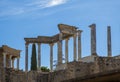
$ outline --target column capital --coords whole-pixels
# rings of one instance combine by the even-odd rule
[[[78,33],[82,33],[84,31],[82,30],[78,30]]]
[[[12,55],[9,55],[10,60],[12,57]]]
[[[26,41],[25,46],[28,47],[29,43],[28,44]]]
[[[88,26],[91,28],[95,28],[96,26],[96,24],[93,24]]]
[[[73,37],[76,37],[77,35],[77,33],[75,33],[74,32]]]
[[[53,46],[54,44],[55,43],[50,43],[49,46]]]
[[[15,58],[12,58],[12,60],[15,60]]]
[[[65,38],[66,41],[70,40],[68,39],[70,38]]]
[[[15,58],[20,59],[19,55],[18,57]]]
[[[7,55],[7,53],[3,52],[3,55]]]

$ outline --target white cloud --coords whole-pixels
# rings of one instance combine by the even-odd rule
[[[67,2],[69,0],[35,0],[37,1],[33,1],[32,3],[27,4],[27,6],[36,6],[42,8],[51,7],[63,4]]]
[[[1,6],[0,11],[0,17],[4,16],[19,15],[28,13],[32,13],[38,11],[40,11],[40,9],[51,7],[63,4],[67,2],[69,0],[29,0],[31,1],[27,1],[23,3],[8,1],[0,1],[0,8]]]
[[[63,4],[67,2],[67,0],[52,0],[46,4],[45,7],[50,7],[58,5]]]

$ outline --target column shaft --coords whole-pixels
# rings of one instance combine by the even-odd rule
[[[41,65],[41,43],[38,43],[38,66],[40,69]]]
[[[59,34],[59,35],[58,48],[58,65],[61,64],[62,64],[62,33]]]
[[[3,65],[5,69],[6,66],[6,53],[3,53]]]
[[[97,55],[96,50],[96,26],[97,25],[93,24],[89,26],[91,29],[91,55]]]
[[[13,58],[12,61],[12,67],[14,70],[14,62],[15,58]]]
[[[73,50],[74,50],[73,56],[74,54],[74,61],[78,60],[77,59],[77,57],[76,46],[77,48],[76,43],[76,35],[75,33],[73,38],[74,40]]]
[[[78,30],[78,59],[80,62],[81,58],[82,49],[81,44],[81,36],[82,30]]]
[[[19,56],[17,59],[17,68],[19,71]]]
[[[68,37],[65,41],[65,62],[68,63],[68,39],[69,41]]]
[[[26,45],[25,49],[26,47],[25,54],[25,71],[28,71],[28,44],[26,43],[25,47]]]
[[[10,55],[9,58],[9,68],[11,68],[12,59],[12,55]]]
[[[112,27],[108,26],[107,31],[107,41],[108,53],[108,57],[111,57],[112,55],[111,42],[111,28]]]
[[[50,68],[52,72],[53,70],[53,44],[50,44]]]

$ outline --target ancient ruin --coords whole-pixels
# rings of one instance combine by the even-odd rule
[[[53,70],[53,47],[56,42],[58,46],[58,56],[57,63],[58,61],[57,68],[57,69],[61,69],[65,66],[62,67],[63,64],[62,59],[62,53],[63,55],[62,46],[63,48],[62,43],[62,41],[65,40],[65,54],[66,52],[65,57],[65,62],[68,63],[68,50],[69,52],[68,47],[69,38],[73,38],[74,40],[73,45],[74,43],[74,54],[73,52],[74,56],[74,61],[77,61],[77,52],[78,51],[78,57],[79,61],[81,58],[81,34],[82,30],[78,30],[76,27],[63,24],[59,24],[58,27],[60,31],[61,32],[55,35],[50,37],[51,36],[39,36],[36,38],[24,38],[26,42],[25,44],[26,46],[26,54],[25,58],[26,56],[25,60],[26,58],[25,66],[25,70],[28,71],[28,45],[33,43],[37,43],[38,45],[38,67],[42,66],[41,65],[41,44],[49,44],[50,48],[50,68],[52,72]],[[78,49],[79,50],[77,50],[77,46],[76,43],[78,42]],[[78,41],[76,39],[77,39],[78,36]]]
[[[96,47],[97,44],[96,39],[96,26],[97,25],[93,24],[89,26],[91,31],[91,55],[83,58],[81,52],[82,52],[81,35],[83,31],[78,29],[77,27],[64,24],[60,24],[59,23],[58,28],[60,32],[57,34],[53,36],[39,36],[35,38],[24,38],[25,42],[25,71],[21,70],[19,70],[19,66],[20,50],[17,50],[4,45],[0,48],[0,82],[101,82],[102,81],[107,82],[109,81],[114,82],[112,81],[116,82],[120,81],[120,79],[117,77],[120,77],[120,56],[118,56],[112,57],[111,35],[111,28],[112,27],[108,26],[107,31],[107,47],[108,53],[107,57],[101,57],[101,56],[97,54]],[[29,44],[33,44],[34,43],[38,45],[38,57],[37,62],[38,60],[38,67],[41,67],[41,44],[49,44],[50,50],[50,72],[34,71],[29,71],[28,62],[28,54]],[[72,38],[73,38],[73,61],[71,62],[70,63],[68,59],[69,55],[69,39]],[[53,68],[53,50],[54,44],[57,44],[57,65],[55,71]],[[63,51],[62,51],[64,46],[61,44],[63,44],[63,40],[65,40],[65,63],[63,63],[62,57]],[[17,59],[17,68],[14,68],[14,60]],[[111,79],[108,78],[110,77]]]

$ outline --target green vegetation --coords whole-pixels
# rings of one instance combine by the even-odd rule
[[[41,69],[42,72],[49,72],[51,70],[47,67],[43,66],[40,68],[38,69]]]
[[[31,70],[33,71],[37,71],[37,66],[36,53],[36,45],[34,43],[32,46],[32,50],[31,63]]]

